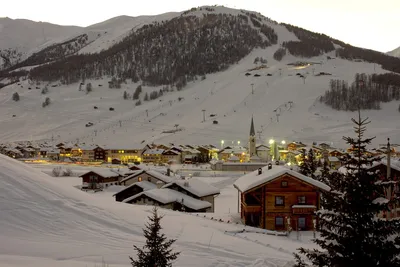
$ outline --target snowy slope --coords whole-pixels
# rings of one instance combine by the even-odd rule
[[[63,26],[42,22],[37,22],[21,19],[0,18],[0,50],[9,48],[18,49],[18,52],[27,53],[40,46],[58,39],[59,37],[65,38],[79,32],[82,28],[75,26]]]
[[[83,142],[125,146],[130,143],[147,142],[165,143],[169,142],[202,144],[207,143],[219,145],[222,139],[226,143],[239,141],[243,144],[247,144],[251,116],[254,115],[256,131],[260,142],[267,142],[271,138],[309,142],[332,142],[339,147],[343,145],[342,136],[352,134],[352,125],[350,120],[354,113],[333,110],[319,103],[318,98],[328,87],[331,78],[352,81],[356,72],[374,73],[374,64],[337,59],[326,61],[326,57],[309,59],[310,62],[323,62],[300,70],[286,64],[299,60],[292,56],[286,56],[282,62],[276,62],[272,56],[278,46],[273,46],[263,50],[256,50],[237,64],[231,67],[227,71],[207,76],[206,80],[189,84],[182,92],[171,92],[158,99],[135,106],[135,101],[122,99],[123,90],[132,94],[138,84],[123,84],[123,89],[107,89],[107,83],[110,79],[91,81],[94,87],[90,95],[78,90],[78,85],[51,87],[48,95],[53,103],[45,109],[41,106],[44,96],[40,94],[40,90],[28,90],[26,81],[20,87],[16,84],[3,88],[0,92],[0,122],[2,126],[0,137],[2,141],[41,139],[52,138],[74,141],[78,139]],[[363,111],[364,116],[369,116],[372,121],[369,127],[369,134],[380,136],[375,142],[380,143],[388,137],[392,138],[393,142],[400,142],[399,130],[397,126],[398,102],[383,103],[381,111]],[[253,61],[256,56],[267,58],[269,68],[255,71],[248,78],[244,75],[249,69],[255,67]],[[167,130],[173,130],[176,123],[185,130],[176,133],[162,134]],[[11,101],[13,92],[18,92],[22,99],[18,102]],[[332,73],[332,76],[313,76],[312,72],[317,73],[322,71]],[[307,74],[306,84],[295,73]],[[144,87],[144,93],[162,89]],[[202,109],[206,110],[206,122],[203,123]],[[95,123],[93,127],[84,127],[88,121]],[[385,72],[377,65],[376,73]],[[254,86],[254,95],[250,93],[252,82]],[[109,107],[115,107],[115,112],[108,111]],[[262,77],[253,77],[254,73],[259,73]],[[278,123],[275,110],[280,114]],[[287,102],[294,101],[291,108]],[[178,97],[184,97],[183,101],[178,101]],[[216,113],[214,119],[208,116]],[[219,124],[213,124],[213,120],[217,120]],[[92,108],[98,106],[97,110]]]
[[[387,53],[388,54],[395,57],[400,57],[400,47],[397,48]]]
[[[0,241],[0,261],[2,267],[37,266],[93,266],[103,260],[111,266],[129,266],[128,256],[133,254],[132,244],[143,245],[142,228],[151,208],[131,205],[115,202],[111,199],[103,198],[70,187],[43,173],[24,164],[0,155]],[[197,266],[201,267],[214,266],[286,266],[292,259],[292,253],[299,245],[308,247],[312,245],[282,237],[260,235],[256,236],[243,234],[235,236],[224,231],[237,231],[243,228],[232,224],[220,223],[194,216],[166,210],[160,210],[165,215],[162,224],[168,237],[177,239],[175,248],[183,253],[174,266]]]

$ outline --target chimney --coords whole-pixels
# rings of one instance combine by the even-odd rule
[[[258,168],[258,175],[261,175],[262,173],[262,168]]]
[[[268,170],[272,169],[272,163],[269,163],[268,166]]]
[[[170,173],[171,175],[171,171],[169,167],[167,170],[167,176],[171,176]]]

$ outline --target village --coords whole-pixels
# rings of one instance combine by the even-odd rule
[[[325,143],[304,144],[300,142],[288,142],[271,139],[267,144],[257,144],[253,118],[250,125],[249,141],[247,146],[241,146],[239,142],[227,145],[222,140],[220,149],[213,145],[147,144],[130,145],[120,147],[66,143],[56,143],[46,142],[39,144],[31,142],[21,142],[13,145],[7,144],[0,145],[0,153],[30,164],[46,164],[64,167],[55,167],[49,175],[54,176],[73,176],[69,167],[80,166],[86,168],[79,174],[80,184],[79,189],[93,193],[114,188],[118,188],[112,196],[117,202],[140,205],[152,205],[183,212],[216,214],[216,200],[222,190],[212,184],[206,182],[197,170],[203,170],[214,175],[226,173],[231,181],[230,188],[236,192],[236,196],[230,197],[229,202],[234,203],[237,210],[231,210],[239,215],[241,223],[247,226],[261,228],[273,231],[315,230],[317,223],[315,213],[321,206],[321,194],[325,191],[329,191],[329,187],[322,182],[299,172],[299,167],[307,158],[311,150],[319,173],[324,165],[331,171],[338,171],[342,166],[341,157],[352,150],[342,150]],[[379,171],[384,175],[390,174],[399,177],[400,169],[396,164],[390,164],[390,158],[395,158],[399,155],[393,148],[384,146],[367,152],[372,156],[386,156],[386,160],[382,160],[370,167],[371,171]],[[395,208],[390,212],[381,216],[399,217],[400,212]],[[190,172],[181,172],[185,169],[194,170]],[[397,187],[394,193],[399,192]]]

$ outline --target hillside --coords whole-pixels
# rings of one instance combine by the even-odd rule
[[[400,47],[397,48],[387,53],[388,54],[395,57],[400,57]]]
[[[86,193],[71,186],[67,186],[53,177],[48,176],[40,171],[17,161],[0,155],[0,189],[2,200],[0,204],[1,215],[0,220],[0,261],[4,267],[35,266],[93,266],[103,261],[111,266],[129,266],[129,256],[133,256],[133,244],[142,246],[144,241],[142,234],[142,228],[151,208],[120,203],[108,198]],[[285,267],[293,259],[292,253],[300,245],[310,247],[305,241],[294,241],[289,238],[263,235],[241,234],[234,236],[224,231],[241,231],[243,226],[218,222],[182,213],[161,209],[161,214],[165,215],[162,221],[163,231],[169,238],[178,238],[174,249],[183,252],[174,266],[189,267],[233,266],[241,267],[248,266],[258,267],[265,266]]]
[[[342,136],[352,132],[350,118],[354,114],[347,111],[335,111],[319,101],[331,85],[332,79],[353,84],[356,73],[379,74],[400,71],[399,59],[374,51],[353,47],[340,41],[290,25],[277,23],[257,13],[220,7],[202,7],[179,13],[170,13],[154,17],[119,17],[91,27],[94,32],[96,28],[111,27],[128,28],[132,20],[138,21],[137,28],[122,35],[120,41],[99,53],[91,54],[78,54],[97,42],[101,37],[77,50],[77,54],[31,69],[28,78],[20,76],[21,80],[4,87],[0,92],[0,122],[4,127],[0,134],[2,141],[41,139],[54,139],[113,145],[125,145],[129,143],[150,142],[209,143],[219,146],[221,141],[247,143],[250,119],[254,114],[259,142],[263,143],[272,138],[310,142],[332,142],[339,146],[343,145]],[[389,97],[381,92],[379,102],[380,110],[362,111],[372,119],[371,132],[379,136],[378,144],[388,137],[400,143],[396,121],[398,110],[397,93]],[[354,110],[354,98],[346,106],[346,110]],[[18,102],[12,101],[14,92],[21,96]],[[335,109],[339,109],[337,103],[324,101]],[[45,62],[45,56],[38,56],[36,63]],[[52,104],[41,107],[47,96]],[[384,84],[393,76],[381,76],[386,78],[379,83]],[[40,93],[47,85],[49,93],[45,94]],[[382,91],[388,89],[378,85],[374,86]],[[145,19],[156,22],[146,25]],[[143,90],[134,93],[140,84]],[[202,110],[205,110],[206,120],[204,123]],[[88,122],[92,122],[94,126],[84,127]]]
[[[49,43],[57,42],[59,38],[65,38],[72,35],[81,30],[81,27],[71,26],[63,26],[42,22],[37,22],[21,19],[0,18],[0,70],[9,67],[22,60],[33,51]]]

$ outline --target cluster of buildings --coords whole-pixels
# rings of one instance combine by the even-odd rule
[[[332,147],[332,145],[325,143],[315,143],[308,145],[301,142],[289,142],[271,139],[268,143],[257,144],[254,122],[252,117],[250,127],[250,132],[247,146],[234,145],[225,145],[222,140],[220,149],[212,145],[203,145],[149,144],[144,143],[121,146],[88,145],[84,144],[64,143],[53,144],[49,143],[36,144],[29,142],[14,144],[0,144],[0,153],[4,154],[17,159],[35,159],[96,164],[108,163],[117,164],[139,163],[168,164],[186,164],[211,163],[211,169],[219,171],[252,171],[264,166],[269,162],[278,162],[289,165],[298,165],[302,163],[303,159],[302,151],[313,150],[315,158],[321,166],[325,160],[332,169],[337,169],[341,167],[340,157],[351,150],[350,147],[347,151]],[[369,150],[370,155],[378,156],[386,154],[386,147]],[[400,156],[400,152],[391,151],[393,156]]]
[[[91,145],[67,143],[50,144],[44,143],[39,145],[26,142],[25,144],[7,145],[0,145],[0,153],[18,159],[36,159],[58,161],[100,164],[105,163],[119,164],[138,163],[149,163],[160,164],[183,163],[187,164],[198,163],[207,163],[213,158],[218,157],[218,149],[211,145],[206,145],[200,146],[196,145],[169,145],[155,144],[147,145],[145,144],[131,145],[123,147],[96,145]]]
[[[81,175],[82,181],[82,190],[102,190],[107,187],[114,185],[123,185],[123,189],[114,195],[116,201],[131,204],[158,206],[164,208],[188,212],[214,212],[214,198],[220,194],[220,190],[196,178],[186,179],[173,175],[169,168],[166,174],[153,170],[144,170],[135,165],[122,169],[105,169],[97,168]]]

